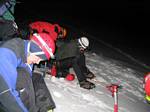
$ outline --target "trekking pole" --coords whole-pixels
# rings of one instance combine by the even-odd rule
[[[112,93],[112,97],[114,97],[114,112],[118,112],[118,89],[122,87],[122,86],[116,84],[112,84],[108,86],[107,85],[108,90]]]

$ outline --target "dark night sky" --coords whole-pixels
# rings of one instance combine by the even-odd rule
[[[15,14],[16,16],[16,20],[19,21],[23,22],[27,20],[29,21],[36,20],[53,20],[59,23],[63,22],[73,26],[77,28],[81,28],[85,31],[91,34],[96,36],[100,39],[109,43],[116,47],[120,48],[124,51],[136,56],[140,57],[144,62],[149,63],[150,63],[150,46],[149,38],[150,36],[149,32],[150,22],[149,12],[150,10],[148,3],[144,2],[145,1],[131,0],[120,0],[116,1],[112,0],[98,1],[97,2],[93,1],[86,1],[82,2],[76,1],[60,1],[52,0],[54,1],[49,0],[45,1],[30,0],[30,2],[24,0],[20,0],[21,3],[16,5],[16,10]]]

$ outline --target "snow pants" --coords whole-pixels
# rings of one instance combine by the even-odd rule
[[[74,70],[79,81],[80,82],[86,79],[85,73],[86,75],[89,71],[87,67],[86,68],[85,55],[83,54],[81,54],[75,57],[65,59],[57,61],[56,62],[57,72],[57,76],[59,77],[63,76],[61,77],[65,77],[69,72],[69,68],[72,67],[73,67]]]

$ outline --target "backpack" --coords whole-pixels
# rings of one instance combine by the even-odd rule
[[[12,6],[9,2],[9,0],[1,0],[0,3],[0,16],[2,17],[6,11],[10,11],[11,15],[12,14],[11,10],[9,10],[11,7]]]

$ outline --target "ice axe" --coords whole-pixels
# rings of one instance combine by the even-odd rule
[[[118,112],[118,89],[121,89],[123,87],[121,86],[116,84],[112,84],[108,86],[106,86],[111,93],[112,93],[112,97],[114,97],[114,112]]]

